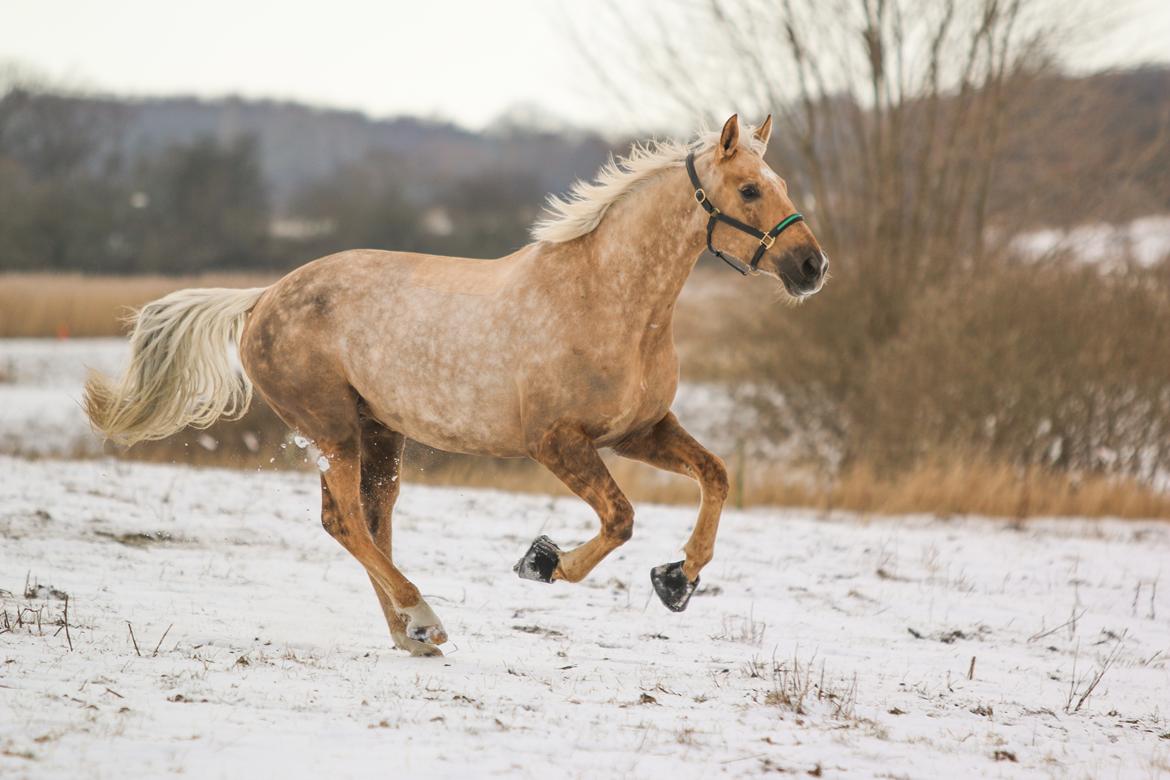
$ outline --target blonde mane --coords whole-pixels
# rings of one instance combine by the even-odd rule
[[[713,147],[719,137],[719,132],[701,131],[690,144],[672,141],[635,142],[626,156],[615,158],[611,156],[591,181],[577,180],[565,196],[550,195],[545,204],[545,215],[531,229],[533,240],[557,243],[569,241],[592,232],[600,223],[610,207],[621,198],[637,188],[640,184],[667,169],[682,165],[691,151],[699,154]],[[746,143],[755,151],[762,154],[765,146],[753,137],[753,128],[748,127],[740,134],[741,146]]]

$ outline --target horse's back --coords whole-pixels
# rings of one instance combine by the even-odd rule
[[[304,328],[319,330],[323,323],[345,324],[359,321],[363,315],[377,317],[396,308],[445,308],[444,298],[451,297],[450,305],[465,308],[469,298],[489,298],[505,291],[515,280],[519,254],[496,260],[461,258],[367,249],[340,252],[314,260],[294,270],[267,289],[252,311],[248,327],[258,327],[264,321],[276,321],[293,330]]]

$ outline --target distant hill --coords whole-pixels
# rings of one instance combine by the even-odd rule
[[[122,153],[129,157],[208,137],[225,144],[249,135],[257,139],[263,175],[278,212],[306,185],[376,153],[391,153],[410,166],[412,186],[431,186],[433,191],[417,193],[424,202],[450,182],[496,172],[532,180],[546,192],[563,192],[574,179],[591,175],[614,147],[599,135],[586,130],[530,130],[520,122],[502,122],[499,131],[473,132],[449,123],[411,117],[374,119],[359,112],[318,108],[296,103],[235,98],[203,99],[184,97],[146,99],[45,97],[84,106],[98,117],[120,116]],[[1053,75],[1037,80],[1011,118],[1004,134],[1003,161],[995,189],[1002,200],[996,207],[1025,203],[1044,221],[1075,219],[1076,212],[1104,207],[1111,217],[1123,218],[1170,211],[1170,99],[1170,68],[1153,67],[1079,77]],[[1159,136],[1166,139],[1141,174],[1118,177],[1118,162],[1137,149],[1147,149]],[[1087,196],[1070,192],[1071,181],[1090,191]]]
[[[0,268],[101,270],[115,272],[175,272],[217,268],[280,267],[343,248],[372,245],[449,254],[499,256],[521,246],[547,192],[564,192],[576,177],[589,177],[610,153],[610,145],[597,134],[570,129],[533,128],[503,121],[495,128],[477,133],[443,122],[413,118],[373,119],[359,113],[262,100],[171,98],[143,99],[55,94],[17,87],[0,94]]]
[[[232,98],[212,100],[180,97],[138,100],[84,98],[83,102],[105,113],[116,111],[124,122],[123,151],[130,157],[209,137],[225,144],[250,135],[258,140],[262,170],[278,208],[309,183],[378,152],[394,153],[417,167],[427,167],[428,173],[420,178],[442,182],[498,170],[534,178],[547,192],[564,191],[576,177],[590,175],[604,160],[611,147],[600,135],[584,131],[548,132],[510,128],[496,132],[472,132],[448,123],[409,117],[374,119],[359,112],[317,108],[294,103]]]
[[[1003,154],[993,188],[993,209],[1012,210],[1026,208],[1034,220],[1048,225],[1071,226],[1094,220],[1125,222],[1139,217],[1170,213],[1170,67],[1152,67],[1103,73],[1075,78],[1053,74],[1031,82],[1005,127]]]

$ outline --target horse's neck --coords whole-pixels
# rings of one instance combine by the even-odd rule
[[[624,304],[621,308],[632,316],[643,314],[653,320],[669,315],[704,246],[703,223],[686,181],[685,172],[680,168],[665,172],[612,206],[586,244],[593,256],[588,268],[602,276],[596,283],[609,291],[613,299]]]

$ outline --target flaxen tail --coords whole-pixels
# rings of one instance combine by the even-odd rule
[[[85,388],[84,408],[94,428],[107,438],[128,445],[144,440],[164,438],[188,426],[205,428],[221,417],[238,418],[249,408],[253,385],[233,361],[247,313],[266,288],[248,289],[185,289],[148,304],[132,316],[131,363],[118,382],[92,371]]]

